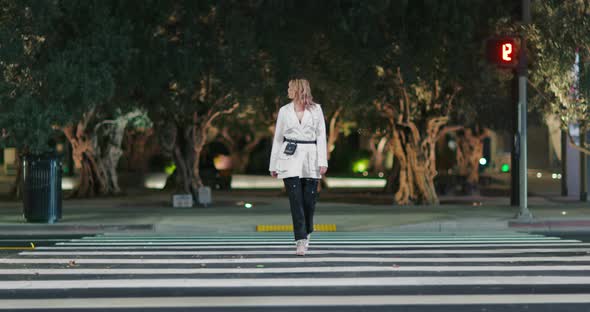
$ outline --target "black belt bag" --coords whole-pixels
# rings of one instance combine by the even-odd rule
[[[294,140],[286,138],[284,138],[284,141],[288,142],[288,143],[284,151],[285,154],[288,155],[292,155],[295,153],[297,146],[297,144],[316,144],[316,141],[306,141]]]

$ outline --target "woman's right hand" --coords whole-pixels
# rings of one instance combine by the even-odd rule
[[[277,178],[278,175],[276,171],[271,171],[271,176],[275,178]]]

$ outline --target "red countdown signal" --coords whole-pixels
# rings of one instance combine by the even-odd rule
[[[511,37],[503,37],[501,38],[492,38],[487,40],[486,46],[486,50],[487,58],[490,63],[495,64],[500,67],[508,67],[510,68],[518,66],[518,48],[517,43],[515,38]]]
[[[512,43],[503,43],[502,46],[502,61],[508,62],[512,61],[512,55],[513,47]]]

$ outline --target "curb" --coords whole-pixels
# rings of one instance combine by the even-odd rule
[[[154,224],[118,224],[114,225],[94,224],[20,224],[16,225],[12,224],[0,224],[0,234],[6,235],[25,234],[94,234],[108,232],[122,232],[145,231],[154,231]]]
[[[587,219],[583,220],[533,220],[529,222],[513,220],[508,222],[508,227],[513,229],[534,230],[545,230],[549,231],[553,230],[570,231],[583,231],[587,232],[590,231],[590,220]]]

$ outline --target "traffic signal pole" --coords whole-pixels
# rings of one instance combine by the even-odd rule
[[[513,110],[511,127],[512,135],[512,148],[511,153],[510,176],[510,203],[512,207],[520,207],[520,195],[519,162],[520,139],[519,132],[519,112],[518,109]],[[513,69],[513,77],[511,83],[511,98],[513,102],[510,102],[510,108],[513,109],[515,102],[518,108],[519,98],[519,88],[518,69]]]
[[[527,195],[528,186],[527,175],[527,88],[528,75],[527,68],[526,45],[526,38],[522,36],[521,48],[519,54],[519,62],[517,70],[518,76],[518,118],[519,168],[519,202],[520,210],[517,219],[525,221],[530,220],[534,217],[528,208]],[[530,0],[522,0],[522,20],[525,25],[531,23]]]
[[[587,166],[587,156],[584,152],[580,152],[580,201],[585,202],[588,200],[588,187]],[[579,136],[580,146],[584,146],[587,140],[587,128],[585,122],[581,121],[579,128]]]

